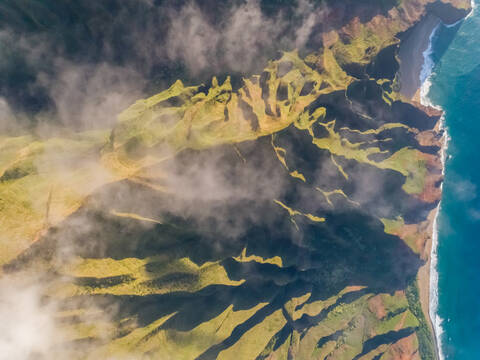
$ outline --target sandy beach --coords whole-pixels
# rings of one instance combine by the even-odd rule
[[[422,101],[420,94],[422,86],[422,71],[425,61],[424,53],[429,47],[432,34],[441,21],[439,18],[433,15],[426,15],[414,28],[408,32],[402,40],[399,50],[399,56],[400,66],[399,73],[400,91],[402,95],[417,102],[421,103]],[[435,226],[435,220],[439,210],[439,206],[430,212],[427,222],[429,224],[425,230],[428,235],[421,257],[427,261],[420,269],[417,276],[421,306],[430,328],[432,332],[434,341],[437,340],[430,312],[431,259],[434,233],[436,231]],[[435,347],[437,359],[439,358],[438,349],[438,343]]]
[[[405,34],[400,46],[398,54],[400,62],[399,76],[399,80],[401,88],[400,93],[407,98],[411,99],[418,95],[421,87],[420,76],[424,62],[423,52],[429,47],[430,40],[430,36],[434,30],[440,23],[440,19],[433,15],[427,15],[413,28]]]
[[[426,263],[420,268],[417,276],[419,291],[420,300],[423,312],[427,320],[431,330],[434,335],[434,340],[436,340],[435,331],[430,314],[430,282],[431,254],[433,242],[433,234],[435,230],[434,226],[435,224],[435,219],[438,213],[439,208],[438,207],[429,214],[428,219],[429,225],[427,229],[428,235],[428,239],[423,250],[422,258],[426,259]]]

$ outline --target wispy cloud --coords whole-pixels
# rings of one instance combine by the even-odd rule
[[[89,42],[69,41],[68,34],[63,37],[51,30],[23,33],[6,28],[0,31],[1,54],[0,73],[6,74],[8,79],[0,89],[0,94],[14,111],[21,110],[37,117],[36,121],[49,122],[56,120],[69,127],[86,128],[111,125],[116,113],[130,105],[133,100],[168,87],[174,79],[172,74],[177,71],[192,81],[200,78],[205,80],[214,75],[229,73],[248,74],[261,71],[268,60],[278,55],[278,51],[304,47],[313,34],[315,27],[323,22],[327,10],[321,6],[314,6],[312,1],[302,0],[273,14],[265,14],[259,0],[248,0],[228,7],[213,8],[194,1],[189,1],[180,6],[167,2],[159,5],[147,0],[134,6],[128,2],[114,11],[115,17],[108,17],[103,12],[99,15],[106,26],[100,28],[95,22],[79,23],[80,35],[87,38]],[[82,51],[75,56],[77,50],[71,48],[80,44]],[[128,11],[135,11],[138,16],[132,17]],[[86,6],[81,11],[93,11]],[[211,12],[218,10],[214,17]]]
[[[42,297],[42,287],[38,284],[33,284],[29,282],[24,277],[18,278],[0,279],[0,316],[1,320],[0,325],[0,360],[20,360],[48,358],[48,355],[54,342],[60,340],[61,334],[56,329],[53,321],[55,308]]]

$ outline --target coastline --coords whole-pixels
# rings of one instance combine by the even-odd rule
[[[423,81],[428,77],[425,76],[426,70],[433,68],[433,64],[427,64],[428,61],[425,52],[431,49],[431,41],[436,30],[441,23],[440,19],[434,15],[428,14],[408,32],[402,40],[398,53],[400,61],[400,68],[398,72],[398,76],[400,84],[400,92],[406,99],[416,99],[419,103],[421,99],[419,97]]]
[[[433,15],[426,15],[402,40],[398,54],[400,61],[399,77],[400,85],[400,93],[406,98],[423,106],[441,110],[431,104],[426,96],[430,87],[429,79],[434,65],[431,58],[432,46],[432,41],[437,30],[442,23],[440,19]],[[431,291],[434,287],[435,281],[431,282],[436,270],[431,268],[436,265],[436,259],[432,262],[432,253],[436,247],[436,226],[437,218],[441,203],[431,211],[426,221],[427,225],[424,230],[428,235],[421,256],[426,262],[419,270],[417,280],[421,306],[434,340],[436,357],[441,360],[437,338],[437,331],[435,327],[435,319],[431,315],[431,300],[437,295]],[[445,142],[442,138],[441,147],[442,175],[444,170],[443,155],[445,148]],[[442,130],[442,118],[438,126],[438,131]]]
[[[426,15],[412,30],[405,40],[405,44],[399,48],[400,67],[399,74],[402,95],[423,106],[437,110],[442,113],[437,126],[437,131],[441,132],[443,136],[439,140],[442,178],[445,174],[445,163],[449,137],[445,124],[444,111],[440,106],[432,103],[428,97],[431,84],[430,80],[435,64],[432,59],[434,38],[440,26],[452,27],[470,17],[475,10],[476,5],[474,0],[471,0],[471,10],[465,17],[452,24],[446,24],[439,18],[433,15]],[[443,320],[438,315],[439,292],[438,285],[438,217],[441,207],[441,197],[437,207],[431,211],[428,217],[428,226],[426,230],[428,235],[422,255],[426,260],[425,264],[418,270],[417,279],[421,306],[432,333],[435,349],[436,359],[444,360],[441,337],[443,330],[441,325]],[[440,192],[443,193],[443,181],[440,185]],[[402,65],[405,70],[402,72]]]
[[[417,279],[419,286],[420,300],[422,308],[431,330],[434,342],[436,358],[439,360],[444,360],[441,344],[441,337],[442,331],[441,324],[442,320],[438,316],[437,312],[438,306],[438,271],[437,266],[438,232],[437,223],[441,205],[441,198],[436,208],[429,215],[428,240],[425,245],[424,254],[427,260],[425,264],[418,272]],[[431,57],[433,51],[432,47],[435,34],[443,23],[439,20],[437,24],[428,35],[428,47],[422,51],[421,55],[423,59],[422,67],[418,78],[420,86],[415,94],[414,99],[424,106],[436,109],[442,112],[438,125],[438,130],[443,132],[441,140],[440,155],[442,174],[443,177],[445,173],[445,155],[448,144],[448,135],[447,130],[444,125],[444,116],[443,109],[439,106],[432,104],[428,96],[431,84],[430,79],[433,71],[434,63]],[[443,181],[440,185],[441,193],[443,192]]]
[[[429,234],[428,240],[425,247],[424,252],[427,258],[426,262],[418,272],[417,279],[419,286],[420,300],[425,317],[428,318],[428,323],[432,332],[436,356],[437,360],[443,360],[442,345],[441,336],[443,332],[441,325],[442,320],[438,315],[438,303],[439,299],[438,288],[438,259],[437,255],[438,243],[438,218],[441,207],[441,199],[439,203],[430,215],[431,217],[428,230]],[[448,134],[444,124],[444,116],[442,115],[440,121],[440,129],[444,131],[441,141],[440,157],[442,166],[442,177],[445,173],[445,156],[448,146]],[[427,94],[430,83],[425,82],[422,88],[427,88]],[[426,101],[427,105],[422,102],[422,105],[431,106],[427,99]],[[439,187],[443,193],[443,182]]]
[[[431,108],[444,112],[441,108],[432,104],[428,98],[428,93],[431,85],[430,80],[435,63],[431,57],[434,37],[443,22],[436,15],[427,14],[406,36],[400,47],[398,55],[400,60],[399,79],[401,87],[400,92],[403,96],[427,108]],[[425,260],[425,264],[418,270],[417,281],[421,306],[433,338],[435,355],[438,360],[443,360],[443,355],[441,349],[441,320],[437,316],[438,296],[437,249],[438,244],[437,221],[441,203],[441,198],[439,204],[428,215],[426,231],[428,236],[421,255]],[[445,154],[448,143],[448,135],[444,125],[444,118],[442,114],[437,127],[438,132],[443,132],[443,137],[439,139],[441,168],[443,177],[445,170]],[[443,182],[440,186],[440,191],[443,192]]]
[[[426,250],[429,252],[428,262],[424,265],[428,268],[426,274],[428,277],[428,284],[423,285],[428,287],[428,298],[426,302],[428,305],[428,316],[430,325],[432,329],[436,349],[436,355],[438,360],[444,360],[444,355],[442,351],[442,336],[443,330],[442,325],[443,319],[438,315],[439,297],[439,288],[438,281],[439,277],[438,268],[438,218],[441,208],[442,202],[440,198],[440,202],[434,211],[434,217],[432,225],[430,240]],[[435,108],[443,113],[439,121],[439,130],[443,131],[441,142],[440,156],[442,172],[442,176],[445,176],[446,154],[448,147],[449,137],[445,121],[445,113],[443,108],[439,105],[432,103],[428,97],[428,95],[431,85],[430,79],[433,71],[434,63],[431,57],[433,53],[433,39],[440,26],[452,27],[472,16],[476,8],[475,0],[471,0],[471,10],[465,17],[452,24],[446,24],[442,22],[433,30],[430,36],[430,41],[428,49],[423,52],[424,60],[424,66],[420,75],[422,83],[420,89],[420,103],[424,106]],[[441,192],[443,195],[443,181],[440,186]],[[421,274],[419,271],[419,279]]]
[[[424,250],[427,260],[425,264],[419,272],[417,280],[420,288],[420,299],[423,311],[429,323],[432,334],[435,347],[435,352],[437,360],[443,360],[443,356],[441,346],[441,319],[439,319],[437,314],[438,302],[438,277],[437,262],[438,234],[437,223],[441,205],[441,197],[438,205],[430,214],[433,218],[430,222],[428,230],[429,236]],[[445,173],[445,158],[448,136],[447,130],[444,125],[444,116],[442,107],[433,105],[428,96],[431,85],[430,79],[435,65],[432,58],[433,50],[433,42],[435,35],[442,24],[439,18],[438,24],[431,31],[428,37],[428,47],[422,52],[423,62],[421,70],[418,78],[420,83],[420,87],[415,95],[423,106],[434,108],[442,112],[438,125],[438,130],[443,132],[441,140],[440,155],[442,178]],[[441,194],[443,192],[443,181],[440,185]]]

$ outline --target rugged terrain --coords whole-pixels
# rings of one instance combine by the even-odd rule
[[[441,194],[442,177],[440,111],[425,107],[401,91],[398,51],[402,41],[428,14],[451,24],[469,12],[468,1],[403,0],[323,3],[327,15],[319,43],[310,51],[285,50],[256,75],[214,77],[200,86],[179,79],[164,91],[125,107],[111,130],[66,131],[49,137],[27,134],[0,137],[0,262],[3,266],[3,278],[27,279],[42,286],[42,302],[49,304],[58,334],[44,358],[277,359],[435,359],[435,347],[426,309],[428,289],[419,289],[417,275],[429,258],[433,219]]]

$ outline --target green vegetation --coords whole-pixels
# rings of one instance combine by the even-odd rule
[[[338,80],[338,71],[327,71],[325,75],[320,74],[302,61],[296,52],[285,52],[279,60],[270,62],[261,76],[254,76],[249,79],[244,79],[244,86],[237,92],[233,91],[229,76],[222,85],[215,77],[206,91],[200,87],[187,87],[179,80],[168,89],[161,93],[144,100],[140,100],[119,115],[119,123],[112,136],[114,150],[124,150],[127,156],[133,152],[142,153],[162,143],[168,145],[170,151],[176,152],[186,148],[202,149],[226,143],[235,143],[253,139],[280,131],[299,119],[304,109],[320,95],[325,94],[345,85],[346,78]],[[290,67],[289,71],[279,74],[279,68]],[[312,88],[305,92],[306,84],[313,84]],[[282,90],[285,95],[278,95]]]
[[[74,134],[43,140],[29,136],[0,139],[0,151],[6,154],[0,165],[0,224],[2,231],[0,235],[0,265],[8,262],[29,246],[34,239],[40,236],[47,227],[58,223],[81,206],[86,196],[100,186],[116,178],[98,163],[98,149],[105,143],[106,132],[88,132],[80,134]]]
[[[419,345],[419,350],[422,360],[436,360],[435,345],[431,329],[422,310],[419,295],[417,280],[413,279],[410,283],[405,292],[408,302],[410,310],[417,319],[419,324],[417,330],[417,334]]]
[[[412,226],[406,225],[404,219],[400,216],[394,219],[388,219],[382,218],[380,219],[384,225],[385,232],[392,235],[401,236],[405,242],[414,252],[419,253],[420,249],[418,247],[417,242],[418,232],[415,230],[412,231]]]
[[[212,78],[208,85],[188,86],[189,81],[177,80],[168,89],[137,102],[122,112],[112,130],[47,137],[0,137],[0,261],[6,273],[18,271],[49,272],[47,296],[60,304],[57,316],[68,341],[83,344],[63,358],[121,358],[126,354],[141,358],[205,359],[389,359],[398,347],[406,354],[420,352],[422,359],[434,359],[433,338],[420,302],[415,276],[423,262],[419,256],[418,233],[410,229],[429,220],[426,214],[433,206],[425,198],[429,166],[441,160],[421,152],[420,135],[437,135],[435,116],[429,116],[399,96],[395,77],[383,68],[379,54],[388,47],[393,49],[387,61],[395,62],[396,35],[410,27],[409,20],[375,16],[404,2],[381,1],[381,11],[363,24],[360,18],[322,35],[324,47],[303,57],[296,51],[285,51],[259,74],[247,76],[238,87],[233,77]]]
[[[62,274],[76,277],[74,283],[62,288],[61,293],[71,295],[94,294],[135,295],[158,294],[176,291],[198,291],[205,287],[213,284],[238,285],[244,281],[230,281],[225,270],[218,262],[212,263],[205,263],[200,267],[187,258],[172,261],[161,257],[157,258],[141,259],[132,258],[117,260],[105,258],[101,259],[78,259],[72,264],[63,269],[58,269]]]

